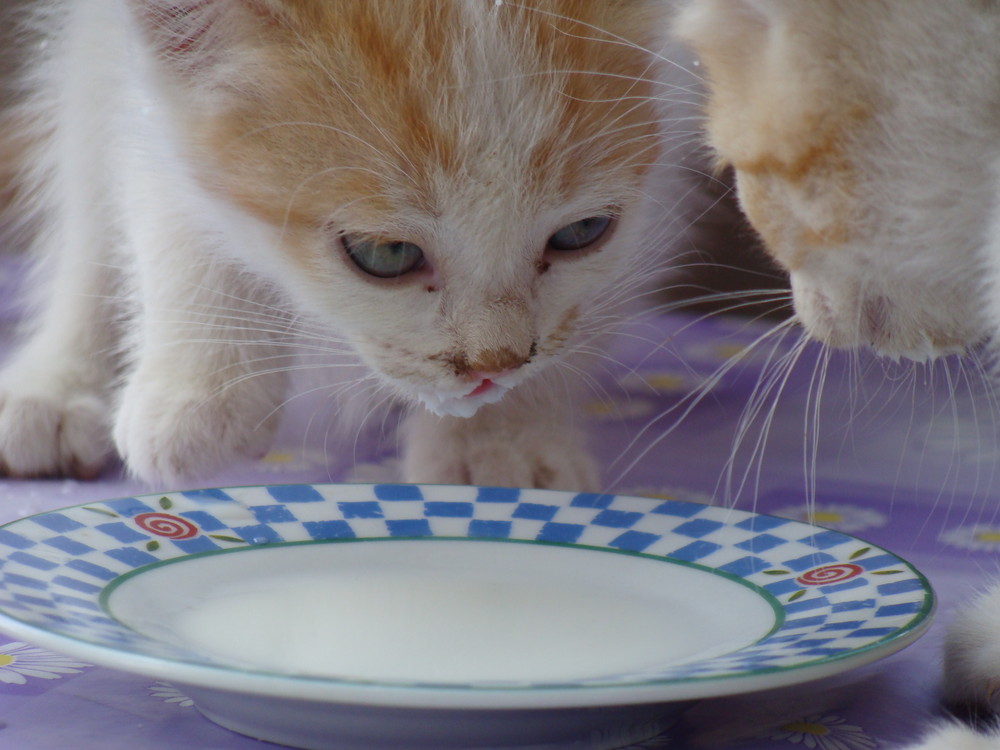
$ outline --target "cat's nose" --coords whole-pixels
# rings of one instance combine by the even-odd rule
[[[452,362],[456,374],[471,380],[497,380],[507,375],[529,363],[536,353],[536,346],[533,342],[527,350],[520,351],[507,347],[500,347],[479,351],[466,355],[459,355],[453,358]]]

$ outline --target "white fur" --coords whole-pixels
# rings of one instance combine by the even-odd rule
[[[937,730],[922,740],[918,745],[913,746],[907,750],[996,750],[1000,745],[1000,732],[980,734],[960,725],[948,725]]]
[[[390,235],[400,226],[419,233],[436,249],[436,295],[410,283],[390,290],[365,281],[343,258],[323,255],[307,273],[283,257],[284,228],[270,226],[205,189],[184,152],[186,115],[212,100],[185,100],[165,77],[133,13],[141,0],[49,0],[35,18],[48,40],[29,67],[30,116],[55,126],[33,160],[34,209],[48,229],[35,242],[41,262],[37,315],[25,343],[0,376],[0,467],[17,476],[99,472],[114,446],[135,475],[156,482],[177,482],[266,450],[287,392],[292,345],[302,343],[306,365],[346,357],[367,364],[373,389],[408,404],[424,403],[435,415],[417,407],[405,433],[407,479],[444,482],[471,481],[594,489],[598,480],[565,404],[561,380],[542,377],[603,323],[585,320],[635,266],[634,256],[647,245],[638,186],[611,191],[585,186],[567,202],[525,207],[517,161],[509,155],[538,136],[546,105],[521,93],[516,53],[490,40],[488,9],[469,5],[471,63],[459,69],[473,80],[468,137],[491,138],[495,146],[466,185],[438,185],[446,197],[437,216],[401,215],[393,226],[370,228]],[[554,230],[618,203],[627,209],[611,241],[600,251],[537,275],[538,250]],[[537,340],[539,353],[513,373],[486,373],[497,385],[483,393],[464,399],[478,384],[432,358],[435,353],[488,346],[526,351]],[[577,306],[584,317],[568,343],[545,347],[544,342]],[[327,372],[331,388],[355,389],[350,379],[337,387],[335,366]]]
[[[1000,316],[984,314],[996,296],[989,292],[999,263],[988,238],[1000,194],[995,164],[1000,156],[1000,130],[995,91],[1000,62],[1000,6],[988,0],[875,0],[858,4],[847,0],[801,3],[777,0],[697,0],[687,3],[678,23],[681,34],[695,43],[716,46],[728,39],[757,90],[746,98],[747,106],[716,109],[708,126],[722,158],[738,161],[762,156],[760,144],[779,157],[789,142],[808,146],[819,126],[847,119],[840,137],[846,168],[843,179],[819,171],[796,183],[736,172],[740,188],[760,187],[750,213],[780,261],[804,249],[801,230],[846,229],[850,236],[818,248],[790,264],[797,315],[813,336],[839,346],[869,345],[886,354],[920,360],[954,351],[995,334]],[[756,100],[761,111],[747,111]],[[851,107],[862,113],[852,121]]]
[[[921,360],[958,351],[986,340],[1000,348],[1000,3],[990,0],[817,0],[692,0],[684,3],[678,32],[704,54],[714,88],[707,131],[721,157],[734,163],[744,204],[775,257],[790,269],[796,314],[811,335],[835,346],[870,346],[884,354]],[[958,615],[947,646],[945,697],[952,702],[1000,712],[1000,586]],[[1000,734],[980,735],[960,725],[944,727],[920,745],[921,750],[999,750]],[[832,140],[822,140],[824,126],[839,127]],[[801,171],[774,168],[781,163],[806,165]],[[812,157],[830,150],[836,155],[832,162]]]
[[[1000,713],[1000,585],[995,585],[957,614],[950,628],[945,649],[945,666],[944,699],[952,705],[968,707],[973,714],[983,717]],[[1000,750],[1000,728],[980,734],[967,726],[955,723],[940,728],[909,750]]]

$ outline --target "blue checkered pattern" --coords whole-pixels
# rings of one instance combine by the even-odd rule
[[[5,619],[85,641],[162,658],[188,658],[176,649],[123,627],[106,611],[102,594],[122,576],[189,555],[248,549],[269,544],[323,543],[366,538],[462,538],[576,545],[673,561],[743,582],[771,603],[777,615],[773,631],[755,644],[729,654],[678,665],[653,665],[637,673],[596,677],[593,684],[627,684],[714,678],[793,668],[851,654],[904,635],[926,623],[933,597],[924,579],[901,559],[843,534],[795,522],[692,503],[599,494],[574,494],[500,488],[394,485],[295,485],[196,491],[98,502],[24,519],[0,529],[0,626]],[[156,531],[142,522],[145,514],[157,514],[169,525],[173,520],[183,538],[170,538],[169,528]],[[816,574],[834,567],[830,580]]]

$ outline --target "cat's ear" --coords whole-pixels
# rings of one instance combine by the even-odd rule
[[[194,74],[214,66],[243,41],[260,36],[262,29],[281,23],[283,7],[281,0],[126,0],[140,30],[158,58],[170,68],[182,74]]]
[[[696,46],[736,43],[753,43],[761,33],[786,22],[801,6],[802,0],[689,0],[675,19],[674,30],[678,37]]]

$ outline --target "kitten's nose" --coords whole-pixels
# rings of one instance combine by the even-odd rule
[[[535,356],[536,346],[533,342],[528,350],[520,352],[510,348],[504,347],[476,352],[470,355],[460,354],[454,357],[452,361],[456,374],[472,380],[495,380],[509,374],[527,364]]]

